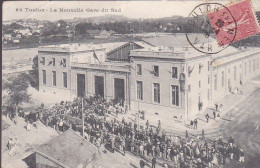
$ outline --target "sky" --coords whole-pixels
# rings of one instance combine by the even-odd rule
[[[3,21],[6,21],[16,19],[25,19],[32,18],[30,19],[48,20],[53,21],[61,19],[72,19],[76,17],[87,17],[98,16],[108,14],[122,15],[131,18],[155,18],[166,17],[176,15],[184,16],[188,16],[195,6],[202,3],[207,2],[206,1],[68,1],[12,1],[4,2],[3,7]],[[77,9],[79,8],[84,10],[84,12],[50,12],[55,9],[60,10],[60,8],[67,9]],[[252,0],[255,11],[260,11],[260,0]],[[29,9],[38,9],[36,8],[46,10],[43,12],[38,11],[36,12],[30,12]],[[87,12],[86,9],[98,9],[99,12]],[[121,12],[111,12],[111,8],[117,9],[121,9]],[[230,1],[213,1],[224,4],[226,4]],[[100,12],[104,8],[109,9],[109,12]],[[209,0],[208,0],[208,2],[214,2]]]

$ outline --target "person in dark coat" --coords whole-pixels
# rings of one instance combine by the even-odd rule
[[[144,168],[145,166],[145,162],[142,160],[140,160],[140,168]]]
[[[153,157],[152,162],[152,168],[155,168],[156,163],[156,159],[157,158]]]

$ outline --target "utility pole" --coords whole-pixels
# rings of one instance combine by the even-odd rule
[[[139,118],[140,120],[140,115],[139,102],[139,97],[138,100],[138,132],[140,129],[140,123]]]
[[[82,99],[82,135],[84,139],[84,113],[83,100],[83,96]]]

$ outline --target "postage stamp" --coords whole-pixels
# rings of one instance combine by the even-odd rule
[[[237,25],[236,20],[231,11],[225,6],[219,3],[203,3],[196,6],[189,15],[189,19],[187,24],[192,27],[197,27],[197,31],[192,33],[186,33],[187,40],[193,48],[200,52],[208,54],[214,54],[218,53],[228,47],[234,40],[237,32],[236,25]],[[231,30],[225,31],[220,31],[220,27],[221,28],[225,27],[230,24],[234,25]],[[214,33],[213,32],[217,33],[218,37],[217,41],[209,35]],[[228,41],[224,43],[225,42],[221,42],[227,45],[219,45],[219,40],[221,43],[220,37],[226,41]]]
[[[231,5],[226,8],[224,8],[210,12],[208,15],[209,19],[219,45],[221,46],[229,44],[233,42],[236,42],[243,39],[251,36],[260,32],[260,30],[259,25],[255,16],[254,13],[250,0],[245,0]],[[234,19],[236,20],[229,19],[232,17],[236,18]]]

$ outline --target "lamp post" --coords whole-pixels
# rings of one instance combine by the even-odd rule
[[[84,100],[83,99],[85,97],[82,97],[82,137],[84,138],[84,109],[83,104]]]

